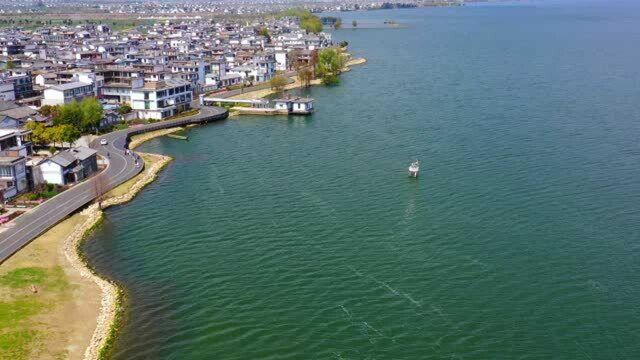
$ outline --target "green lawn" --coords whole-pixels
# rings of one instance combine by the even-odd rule
[[[2,295],[0,303],[0,359],[10,359],[17,360],[28,359],[30,351],[37,345],[37,339],[42,330],[37,330],[37,325],[31,318],[56,305],[56,299],[62,299],[70,285],[61,267],[57,266],[52,268],[30,267],[18,268],[0,276],[0,291]],[[30,289],[33,284],[38,290],[38,294],[33,294]]]

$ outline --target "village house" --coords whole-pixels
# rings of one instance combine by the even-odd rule
[[[97,161],[97,151],[86,147],[77,147],[71,149],[59,152],[53,156],[43,161],[39,164],[40,174],[45,182],[51,184],[64,185],[82,180],[90,176],[98,170]]]
[[[42,101],[42,105],[62,105],[70,103],[74,100],[79,101],[86,97],[95,96],[95,86],[93,83],[89,83],[77,81],[59,85],[52,86],[44,90],[44,98]]]
[[[309,98],[294,97],[292,98],[274,99],[273,101],[275,110],[282,110],[286,111],[291,114],[309,114],[314,111],[313,103],[313,99]]]
[[[0,190],[3,200],[7,200],[23,192],[28,190],[28,184],[26,166],[27,156],[31,154],[31,143],[24,138],[31,132],[17,129],[0,129]]]

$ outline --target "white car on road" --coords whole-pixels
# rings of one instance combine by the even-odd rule
[[[100,140],[100,144],[103,145],[107,145],[108,143],[108,141],[104,138]]]

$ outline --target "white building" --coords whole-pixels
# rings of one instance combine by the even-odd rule
[[[95,90],[95,86],[93,83],[79,82],[72,82],[70,83],[52,86],[44,90],[44,98],[42,101],[42,105],[62,105],[67,104],[75,100],[79,101],[88,96],[96,96]]]
[[[294,97],[296,98],[273,99],[275,110],[281,110],[286,111],[291,114],[309,114],[314,111],[313,100],[314,99],[308,98]]]
[[[97,151],[86,147],[77,147],[68,150],[62,151],[45,160],[39,165],[40,173],[44,181],[50,184],[64,185],[72,182],[76,182],[86,178],[98,171],[97,160]]]
[[[137,112],[139,118],[144,119],[154,119],[158,120],[175,115],[190,108],[190,104],[192,100],[192,93],[191,84],[185,81],[177,80],[171,80],[152,82],[147,82],[143,87],[137,88],[131,90],[131,105],[133,110]]]
[[[278,51],[276,52],[275,53],[275,59],[276,63],[275,68],[278,71],[285,71],[288,69],[288,65],[287,52],[283,51]]]
[[[78,72],[74,74],[73,79],[80,82],[93,84],[94,88],[94,96],[100,93],[100,89],[104,86],[104,76],[100,75],[96,75],[95,73],[91,72]]]

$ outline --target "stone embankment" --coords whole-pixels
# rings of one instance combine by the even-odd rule
[[[89,360],[98,359],[102,350],[113,335],[112,329],[116,324],[117,315],[120,308],[119,299],[120,290],[116,284],[99,276],[89,267],[80,254],[80,244],[99,223],[103,215],[102,209],[112,206],[122,204],[132,200],[139,191],[154,180],[161,169],[171,161],[171,157],[159,155],[152,155],[161,159],[154,163],[149,170],[138,175],[138,179],[128,190],[125,194],[107,199],[102,202],[101,207],[96,203],[91,205],[82,211],[83,215],[87,216],[86,220],[75,228],[70,236],[65,240],[64,247],[65,255],[74,268],[84,277],[91,279],[101,288],[102,294],[100,314],[97,320],[97,325],[90,343],[85,352],[84,359]],[[148,136],[144,141],[149,140]]]

